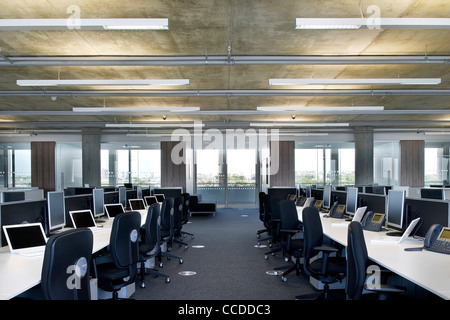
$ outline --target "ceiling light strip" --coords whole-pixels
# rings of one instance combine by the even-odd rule
[[[204,124],[194,123],[108,123],[104,125],[106,126],[104,127],[114,128],[166,128],[170,127],[185,128],[192,128],[200,126],[204,127]]]
[[[78,29],[85,30],[169,30],[168,18],[146,19],[137,19],[133,18],[131,19],[0,19],[0,31],[11,30],[74,30]]]
[[[450,18],[371,18],[296,18],[296,29],[303,29],[301,30],[310,29],[351,29],[355,30],[360,29],[450,29]]]
[[[442,83],[440,78],[377,78],[355,79],[323,79],[299,78],[297,79],[269,79],[269,85],[434,85]]]
[[[159,112],[174,112],[172,113],[179,112],[192,112],[199,111],[201,107],[141,107],[75,107],[71,110],[74,112],[78,112],[107,113],[143,113],[148,112],[146,113]]]
[[[339,122],[335,123],[327,122],[326,123],[316,122],[275,122],[270,123],[266,122],[253,122],[255,123],[250,123],[250,126],[255,127],[348,127],[350,123]]]
[[[281,107],[273,106],[271,107],[257,107],[257,111],[266,112],[301,112],[301,113],[330,111],[331,112],[347,112],[356,111],[360,112],[369,111],[383,111],[385,106],[317,106],[305,107],[307,106],[299,107],[293,106]]]
[[[17,85],[20,86],[144,86],[170,86],[174,86],[189,85],[189,79],[134,79],[112,80],[96,80],[92,79],[90,80],[86,79],[72,80],[49,79],[51,80],[17,80]]]

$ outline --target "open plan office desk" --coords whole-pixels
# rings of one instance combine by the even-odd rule
[[[369,257],[372,261],[423,288],[446,300],[450,300],[450,255],[433,252],[425,250],[419,251],[404,251],[405,248],[418,247],[423,247],[423,241],[411,239],[398,244],[379,243],[375,244],[371,243],[371,239],[379,239],[386,236],[387,232],[383,231],[379,232],[364,231],[364,235]],[[329,238],[344,246],[347,246],[348,223],[342,219],[328,218],[323,217],[324,213],[320,213],[322,224],[324,234]],[[302,221],[302,207],[297,207],[299,220]]]
[[[31,257],[27,257],[11,254],[7,246],[0,248],[0,300],[9,300],[23,293],[37,285],[40,284],[42,268],[44,256],[42,255]],[[110,220],[106,217],[104,217],[105,223],[103,222],[104,230],[97,232],[93,232],[93,254],[108,246],[110,242],[110,237],[113,220]],[[147,210],[141,210],[141,223],[145,224]]]

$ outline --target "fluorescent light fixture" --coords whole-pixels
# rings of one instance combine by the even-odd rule
[[[450,131],[427,131],[423,133],[426,135],[450,135]]]
[[[31,135],[31,133],[3,133],[0,135],[4,136],[11,137],[30,137]]]
[[[192,128],[200,126],[203,128],[204,124],[192,123],[108,123],[104,126],[106,127],[121,128],[165,128],[169,127],[188,128]]]
[[[450,29],[450,18],[377,18],[369,17],[367,18],[296,18],[296,29],[364,29],[362,28],[369,29]]]
[[[255,123],[250,123],[250,126],[257,127],[345,127],[349,126],[349,123],[338,122],[334,123],[326,122],[328,123],[314,122],[281,122],[274,122],[270,123],[266,122],[259,122]]]
[[[55,79],[51,80],[17,80],[17,85],[22,86],[146,86],[150,85],[157,86],[170,86],[189,85],[189,79],[141,79],[105,80],[91,80],[87,79],[73,80],[64,80]]]
[[[383,111],[385,106],[335,106],[337,107],[331,106],[325,106],[297,107],[293,106],[283,107],[278,107],[275,106],[271,107],[257,107],[257,111],[268,112],[297,112],[301,113],[316,112],[353,112],[376,111]]]
[[[168,19],[166,18],[150,19],[80,19],[67,18],[69,19],[0,19],[0,31],[9,30],[74,30],[78,29],[83,30],[169,30]]]
[[[163,112],[170,112],[177,113],[188,112],[192,112],[199,111],[201,107],[75,107],[71,110],[74,112],[78,112],[107,113],[142,113]]]
[[[328,133],[295,133],[297,134],[293,134],[293,136],[328,136]]]
[[[442,83],[440,78],[377,78],[355,79],[322,79],[302,78],[297,79],[269,79],[269,85],[434,85]]]

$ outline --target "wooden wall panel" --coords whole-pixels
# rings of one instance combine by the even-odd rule
[[[273,161],[277,161],[274,157],[278,156],[278,170],[271,170],[270,175],[270,187],[281,186],[287,186],[291,187],[295,186],[295,141],[280,141],[278,142],[271,142],[270,147],[271,160],[273,166]],[[278,149],[277,151],[276,143],[278,143]],[[275,169],[274,167],[271,168]]]
[[[424,187],[424,154],[425,144],[424,140],[401,140],[400,143],[400,156],[401,160],[400,175],[400,182],[402,186],[417,187]]]
[[[31,179],[32,187],[37,187],[44,190],[44,196],[46,197],[48,191],[55,191],[55,148],[56,142],[31,142]]]
[[[184,153],[186,150],[185,146],[185,142],[173,141],[161,141],[161,187],[181,187],[186,191],[186,156]],[[180,164],[177,164],[172,161],[172,150],[174,150],[175,154],[180,157],[184,159]]]

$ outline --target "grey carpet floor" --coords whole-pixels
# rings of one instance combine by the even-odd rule
[[[296,275],[295,272],[288,274],[286,283],[282,281],[280,276],[269,275],[266,271],[270,271],[275,267],[288,265],[280,253],[265,259],[264,255],[270,248],[255,247],[258,242],[256,231],[263,228],[257,209],[219,209],[215,216],[209,215],[194,215],[182,230],[196,234],[195,238],[187,237],[183,240],[189,245],[188,250],[174,243],[171,253],[182,258],[183,264],[173,259],[169,260],[163,259],[163,267],[158,270],[170,276],[170,283],[165,283],[164,278],[147,275],[145,280],[147,288],[141,288],[138,284],[132,298],[138,300],[293,300],[298,294],[308,294],[316,292],[304,274]],[[194,271],[195,275],[187,276],[179,275],[184,271]]]

